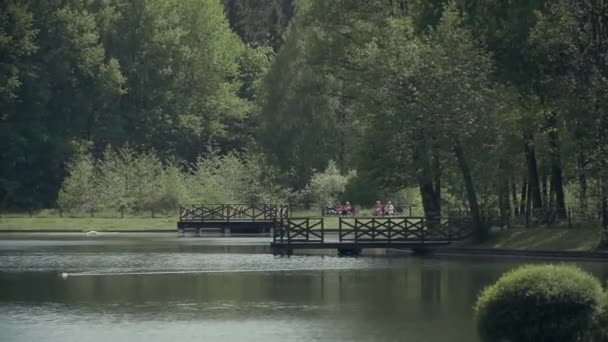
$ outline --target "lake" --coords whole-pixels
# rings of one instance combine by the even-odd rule
[[[0,239],[0,341],[171,341],[356,341],[479,342],[474,325],[472,307],[480,290],[497,279],[502,273],[524,263],[522,259],[455,258],[392,256],[366,256],[355,258],[316,255],[308,256],[275,257],[269,253],[268,238],[178,238],[172,235],[114,235],[91,237],[76,235],[27,237],[7,234]],[[582,263],[582,267],[592,272],[604,281],[608,280],[608,267],[601,263]]]

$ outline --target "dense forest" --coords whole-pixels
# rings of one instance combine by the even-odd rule
[[[185,202],[246,201],[286,201],[301,207],[321,206],[340,198],[366,207],[378,199],[392,199],[404,205],[419,205],[428,216],[454,208],[466,210],[474,220],[478,239],[484,237],[484,213],[495,210],[505,217],[527,216],[538,220],[548,214],[558,221],[572,212],[608,224],[608,3],[602,0],[224,0],[6,0],[0,6],[0,207],[7,210],[59,207],[69,211],[99,209],[164,210]]]

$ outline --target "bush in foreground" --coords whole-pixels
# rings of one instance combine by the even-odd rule
[[[603,291],[598,279],[573,266],[544,265],[545,266],[525,266],[505,274],[493,285],[488,287],[481,293],[475,308],[479,334],[485,342],[575,342],[590,341],[596,330],[603,300]]]
[[[600,311],[596,318],[594,322],[595,325],[593,331],[593,337],[592,342],[608,342],[608,294],[604,294],[602,299]]]

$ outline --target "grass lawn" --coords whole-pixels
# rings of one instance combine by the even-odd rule
[[[111,230],[131,230],[176,229],[177,218],[154,218],[132,217],[123,218],[75,217],[26,217],[4,216],[0,218],[0,231],[5,230],[63,230],[84,231],[94,230],[98,231]]]
[[[455,247],[470,247],[525,250],[553,250],[576,251],[593,251],[598,245],[601,238],[601,229],[587,228],[574,229],[560,228],[533,228],[529,229],[511,229],[496,233],[492,233],[488,241],[479,245],[473,245],[469,242],[464,242],[453,245]]]

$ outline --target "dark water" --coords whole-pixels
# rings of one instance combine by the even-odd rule
[[[389,257],[340,258],[329,256],[310,256],[274,257],[267,253],[266,239],[205,240],[155,236],[151,237],[120,238],[0,239],[0,341],[147,341],[351,341],[478,342],[472,318],[472,306],[479,290],[499,277],[503,272],[521,264],[522,260]],[[605,281],[608,277],[608,268],[600,263],[581,264]],[[65,280],[57,275],[64,272],[69,274]]]

